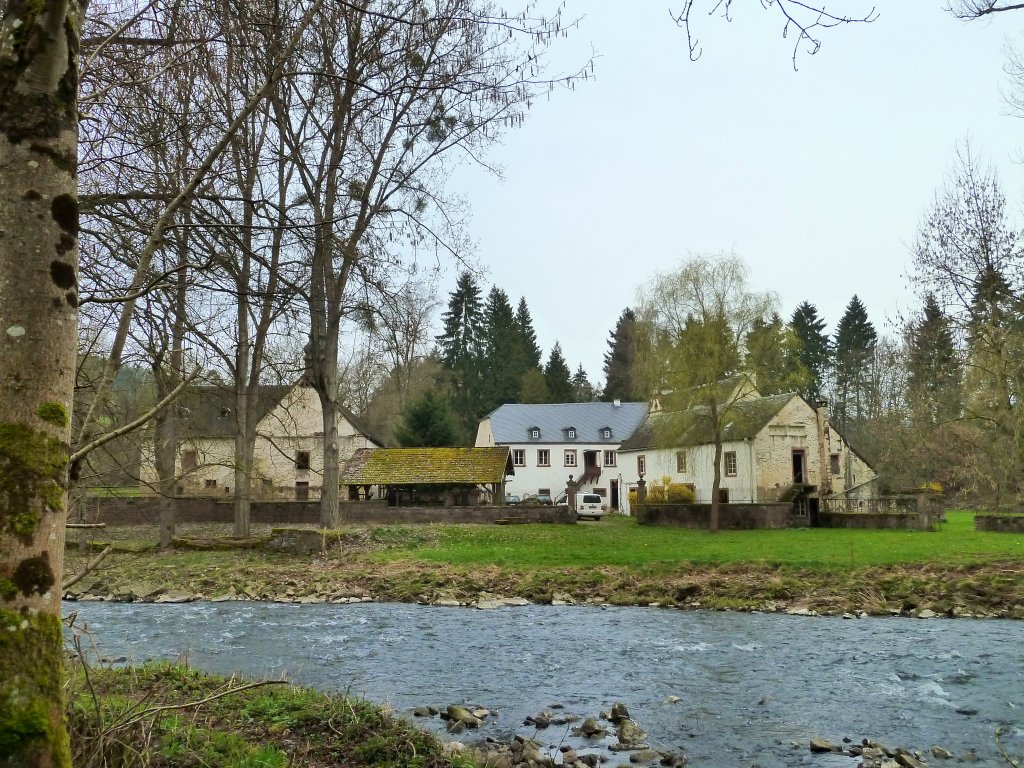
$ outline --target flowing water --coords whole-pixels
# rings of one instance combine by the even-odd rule
[[[151,605],[90,602],[64,605],[89,627],[102,655],[133,660],[186,657],[192,665],[214,672],[281,677],[325,690],[346,692],[391,705],[401,716],[422,705],[477,704],[499,712],[478,734],[504,738],[533,731],[520,725],[525,717],[556,703],[583,716],[595,715],[623,701],[655,747],[687,755],[694,766],[854,766],[851,757],[809,754],[808,739],[874,738],[891,747],[926,748],[939,745],[958,754],[974,749],[984,765],[1000,765],[994,734],[1003,725],[1005,746],[1014,754],[1024,753],[1024,622],[888,618],[843,619],[779,615],[624,608],[531,606],[484,611],[398,604],[308,605],[242,602]],[[562,726],[541,732],[544,742],[580,744]],[[440,728],[437,719],[417,724]]]

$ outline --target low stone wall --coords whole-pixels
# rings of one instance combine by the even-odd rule
[[[790,527],[792,519],[792,503],[761,503],[759,504],[721,504],[719,508],[719,523],[721,529],[781,529]],[[653,525],[699,529],[709,529],[711,504],[652,504],[648,503],[643,506],[638,515],[638,522],[642,525]]]
[[[994,532],[1024,533],[1024,515],[998,514],[975,514],[974,523],[975,530]]]
[[[918,512],[843,512],[819,512],[818,521],[819,527],[828,528],[867,529],[884,529],[934,531],[937,517],[930,511]]]
[[[491,523],[498,519],[509,518],[519,522],[554,523],[570,524],[577,521],[565,506],[465,507],[388,507],[384,501],[343,502],[339,505],[342,523]],[[83,507],[85,522],[104,522],[109,526],[142,525],[157,525],[159,514],[159,498],[150,496],[127,498],[88,498]],[[252,522],[271,524],[279,523],[318,525],[320,520],[320,501],[286,501],[252,500],[250,513]],[[177,500],[178,523],[231,523],[233,519],[233,503],[219,498],[182,497]],[[78,520],[77,511],[72,513],[71,522]]]

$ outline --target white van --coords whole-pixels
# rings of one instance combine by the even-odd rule
[[[602,516],[606,514],[607,508],[601,496],[591,493],[585,493],[577,496],[576,500],[577,514],[577,519],[590,518],[594,520],[600,520]]]

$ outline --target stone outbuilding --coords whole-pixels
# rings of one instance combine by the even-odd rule
[[[417,505],[456,506],[471,506],[503,503],[505,494],[505,478],[514,475],[510,450],[506,447],[484,448],[435,448],[359,449],[342,468],[340,481],[343,487],[348,487],[348,499],[384,498],[393,506]]]

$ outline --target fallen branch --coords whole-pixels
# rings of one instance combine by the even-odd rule
[[[99,555],[91,561],[79,572],[62,583],[62,590],[66,590],[73,585],[82,579],[97,567],[113,550],[113,546],[107,546]]]

